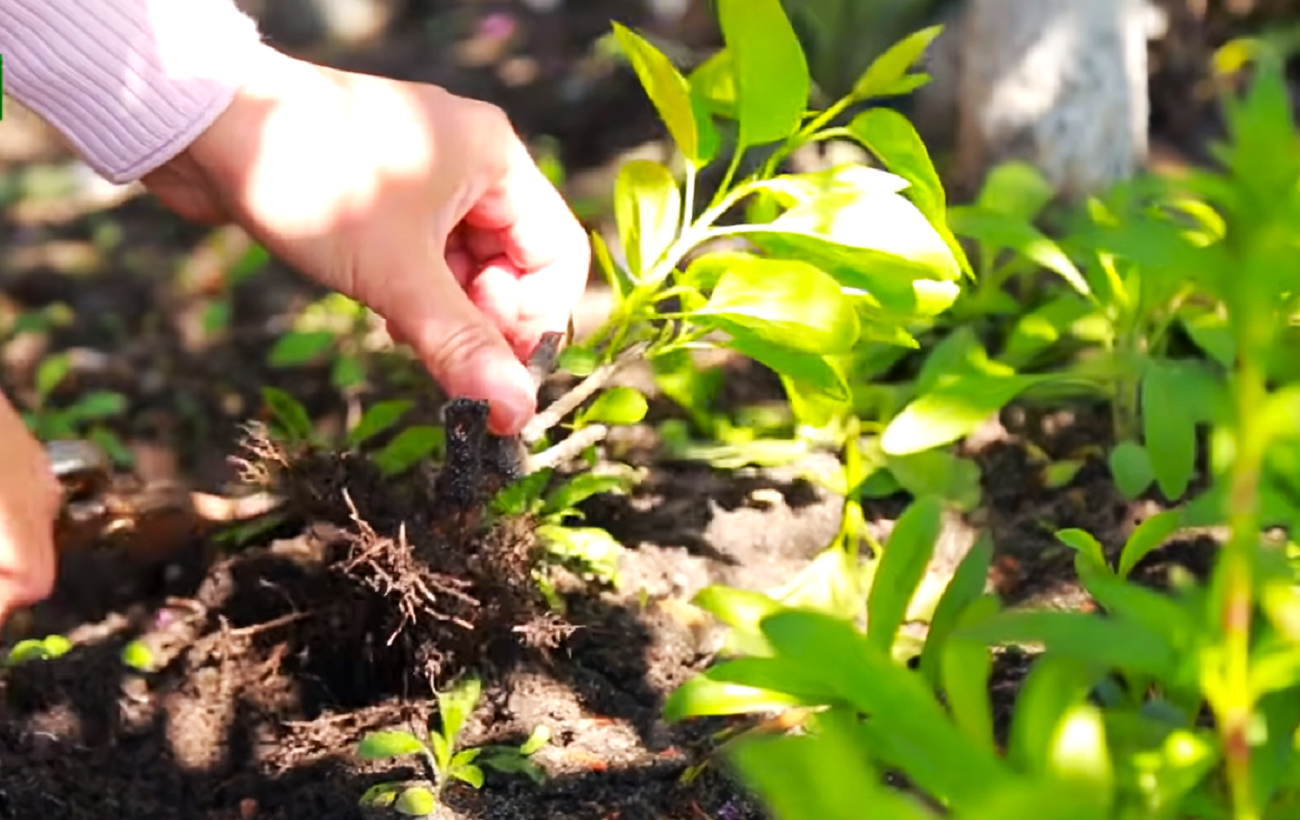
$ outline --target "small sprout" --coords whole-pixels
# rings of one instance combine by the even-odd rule
[[[142,672],[152,671],[155,661],[153,652],[147,644],[140,640],[133,640],[124,646],[120,655],[122,663],[127,666]]]
[[[18,642],[10,651],[6,659],[6,666],[12,667],[30,660],[45,660],[60,657],[72,648],[72,643],[62,635],[50,635],[43,639],[28,639]]]

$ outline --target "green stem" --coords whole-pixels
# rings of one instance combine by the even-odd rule
[[[1261,425],[1250,423],[1268,397],[1263,373],[1244,355],[1238,371],[1235,393],[1237,450],[1229,476],[1229,500],[1228,519],[1231,535],[1221,557],[1223,593],[1220,617],[1225,649],[1224,691],[1218,722],[1226,760],[1226,768],[1232,799],[1234,820],[1259,820],[1252,779],[1248,731],[1254,704],[1250,686],[1250,633],[1253,598],[1253,576],[1255,556],[1260,537],[1259,482],[1269,435]]]
[[[682,211],[678,235],[684,235],[690,227],[693,216],[695,195],[698,171],[694,163],[688,161],[686,165]]]

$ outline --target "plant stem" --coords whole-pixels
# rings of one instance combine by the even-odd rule
[[[1232,533],[1221,557],[1222,609],[1220,615],[1224,638],[1224,687],[1218,715],[1235,820],[1259,820],[1252,779],[1248,730],[1254,704],[1250,686],[1250,633],[1253,597],[1253,569],[1260,536],[1258,501],[1259,480],[1269,435],[1264,426],[1250,422],[1268,397],[1264,377],[1253,361],[1243,355],[1235,386],[1237,450],[1229,476],[1228,522]]]
[[[694,213],[696,187],[698,171],[694,163],[688,161],[686,165],[682,210],[678,236],[684,235],[690,227]]]

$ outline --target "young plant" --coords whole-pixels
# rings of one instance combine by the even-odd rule
[[[43,660],[57,658],[69,651],[72,647],[72,643],[64,636],[55,634],[47,636],[43,639],[25,639],[18,642],[11,648],[6,657],[5,665],[11,667],[32,660]]]
[[[34,437],[42,441],[85,438],[100,446],[116,464],[129,467],[133,460],[130,452],[118,436],[102,423],[125,413],[128,403],[126,397],[117,392],[98,390],[85,393],[68,405],[56,406],[51,403],[52,394],[67,379],[72,367],[71,357],[63,352],[43,358],[35,374],[35,396],[32,406],[20,414]]]
[[[1293,315],[1300,255],[1294,227],[1300,219],[1300,148],[1280,59],[1267,48],[1257,48],[1257,72],[1248,93],[1225,104],[1231,142],[1217,151],[1225,170],[1193,173],[1190,185],[1223,222],[1221,238],[1180,256],[1194,278],[1223,303],[1236,354],[1223,413],[1216,421],[1210,463],[1211,490],[1192,504],[1148,519],[1125,541],[1113,566],[1099,542],[1081,530],[1062,530],[1057,536],[1076,550],[1075,570],[1101,612],[1003,610],[997,598],[984,594],[988,548],[972,550],[939,601],[915,673],[899,663],[891,625],[913,574],[892,571],[889,607],[869,611],[866,633],[845,616],[735,595],[715,612],[747,627],[749,651],[686,683],[669,702],[669,717],[777,707],[810,709],[804,736],[741,736],[729,749],[737,770],[783,820],[862,817],[968,819],[1040,816],[1048,805],[1053,817],[1086,820],[1221,818],[1267,820],[1295,817],[1300,807],[1300,598],[1288,552],[1262,539],[1261,526],[1274,518],[1298,522],[1291,466],[1300,436],[1300,387],[1266,378]],[[1129,580],[1136,565],[1180,527],[1192,523],[1227,523],[1228,535],[1205,585],[1175,571],[1166,591],[1157,591]],[[996,647],[1044,647],[1018,691],[1005,742],[998,736],[989,683]],[[885,772],[900,773],[914,795],[886,785]],[[892,551],[887,549],[871,591],[881,590]]]
[[[851,393],[842,360],[864,339],[916,347],[908,328],[946,309],[956,297],[966,262],[946,223],[942,188],[922,145],[905,117],[880,109],[863,112],[844,125],[838,121],[851,107],[916,86],[924,78],[908,71],[938,30],[920,31],[875,60],[848,94],[823,110],[809,110],[810,80],[804,53],[778,0],[719,0],[717,7],[726,47],[685,77],[643,37],[617,24],[614,33],[683,158],[685,170],[681,186],[666,165],[641,159],[624,164],[616,181],[615,204],[621,259],[617,260],[598,234],[592,236],[597,260],[618,301],[608,321],[569,355],[570,363],[585,355],[593,365],[608,363],[638,344],[653,366],[680,366],[680,353],[717,344],[758,361],[779,374],[800,425],[821,429],[849,410]],[[889,171],[852,163],[809,173],[781,173],[783,161],[802,146],[832,139],[850,139],[865,145]],[[696,202],[700,173],[718,159],[726,130],[735,143],[719,185],[707,203]],[[738,178],[744,156],[763,153],[756,169]]]
[[[433,813],[447,784],[453,780],[461,781],[478,790],[483,785],[483,772],[475,762],[483,749],[473,748],[456,751],[457,738],[477,704],[481,693],[481,682],[477,677],[467,676],[446,691],[437,694],[441,727],[437,729],[430,728],[424,737],[402,730],[372,732],[366,735],[358,746],[358,756],[370,761],[417,754],[427,763],[433,788],[396,782],[375,784],[363,794],[359,802],[362,807],[391,807],[401,814],[412,816],[426,816]]]

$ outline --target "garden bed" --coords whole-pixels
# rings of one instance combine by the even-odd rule
[[[562,618],[534,601],[525,558],[533,544],[527,521],[504,521],[484,535],[446,532],[426,475],[382,479],[357,462],[289,453],[283,465],[301,501],[291,518],[243,547],[210,537],[149,561],[107,550],[63,555],[58,590],[6,637],[65,634],[75,646],[59,658],[19,665],[0,676],[0,818],[318,818],[359,818],[358,798],[375,782],[421,776],[417,758],[363,762],[356,746],[371,731],[426,726],[437,709],[430,687],[472,667],[484,675],[484,692],[460,744],[518,744],[543,725],[552,740],[532,757],[546,774],[544,782],[489,770],[482,790],[452,784],[441,812],[447,817],[729,820],[763,816],[713,755],[731,728],[754,722],[712,718],[668,726],[660,716],[667,695],[711,661],[720,633],[689,599],[711,583],[767,591],[788,581],[830,542],[840,526],[841,499],[807,477],[827,468],[817,456],[782,468],[729,470],[668,458],[653,425],[679,413],[635,367],[623,376],[651,394],[651,415],[620,437],[619,455],[645,472],[632,493],[593,496],[582,505],[586,525],[606,528],[624,547],[617,589],[571,577],[561,588]],[[265,363],[287,320],[320,293],[273,262],[228,290],[223,275],[243,253],[239,241],[182,224],[145,199],[70,219],[12,214],[0,227],[5,299],[20,313],[65,303],[79,320],[7,347],[5,389],[29,398],[36,365],[52,352],[72,353],[70,374],[50,398],[57,404],[98,388],[125,395],[129,410],[109,425],[131,449],[146,479],[180,479],[197,490],[234,493],[241,485],[232,457],[266,463],[266,442],[249,449],[247,423],[261,413],[261,387],[272,385],[300,400],[321,429],[340,431],[357,409],[332,386],[330,363],[275,369]],[[1130,503],[1116,490],[1104,457],[1113,442],[1108,407],[1082,404],[1046,409],[1014,404],[959,446],[980,467],[981,502],[965,516],[949,515],[930,573],[942,583],[982,529],[996,545],[991,580],[1008,606],[1089,607],[1056,529],[1083,528],[1112,550],[1163,505],[1153,496]],[[544,29],[538,70],[558,72],[546,95],[512,88],[489,69],[457,69],[403,38],[338,63],[418,79],[501,101],[527,135],[555,137],[569,172],[587,171],[661,132],[640,88],[627,72],[591,69],[590,41],[609,30],[610,3],[574,4],[558,29]],[[410,420],[436,420],[443,398],[400,354],[369,358],[374,389],[364,400],[419,397]],[[782,398],[778,382],[760,365],[736,363],[727,367],[722,410]],[[1145,557],[1136,574],[1158,584],[1170,562],[1204,573],[1215,542],[1207,537],[1177,540]],[[991,685],[1003,724],[1025,665],[1011,653],[1000,656]],[[869,527],[882,538],[909,500],[902,493],[868,504]],[[440,600],[461,601],[462,610],[420,610],[420,583],[453,582]],[[154,669],[142,672],[122,664],[121,652],[133,640],[150,647]],[[1048,480],[1048,463],[1082,461],[1068,481]],[[225,299],[229,320],[216,332],[202,318]]]

